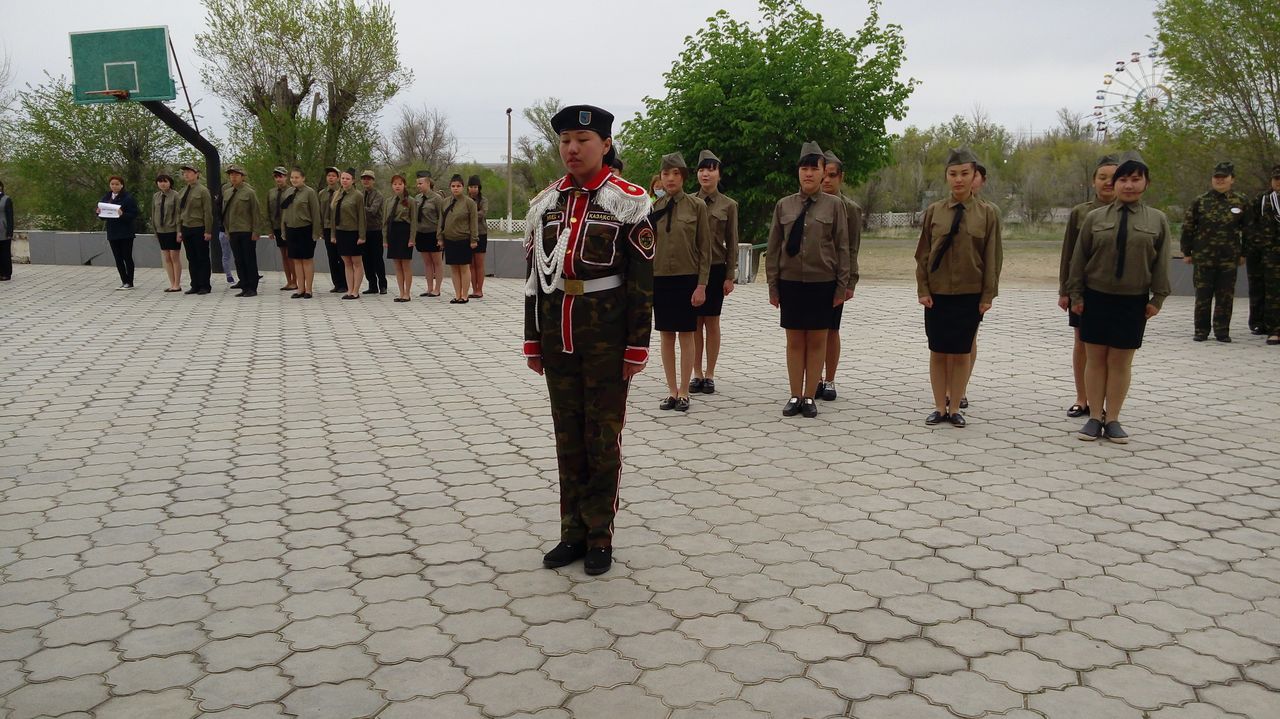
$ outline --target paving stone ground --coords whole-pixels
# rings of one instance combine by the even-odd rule
[[[778,416],[785,393],[781,331],[760,285],[744,286],[728,299],[718,395],[697,398],[687,416],[659,411],[661,367],[653,366],[633,385],[615,569],[602,578],[540,568],[540,556],[557,538],[555,466],[544,387],[518,357],[521,283],[491,279],[486,300],[455,308],[442,301],[287,301],[272,274],[257,300],[163,294],[159,270],[140,270],[139,291],[115,292],[110,268],[22,267],[0,299],[0,718],[421,717],[750,718],[1267,719],[1280,713],[1280,350],[1247,335],[1237,306],[1236,344],[1190,343],[1190,300],[1173,297],[1150,327],[1124,417],[1132,444],[1083,444],[1071,436],[1067,325],[1051,291],[1007,290],[984,325],[967,429],[924,427],[929,405],[921,316],[911,287],[864,285],[846,313],[840,397],[813,420]]]

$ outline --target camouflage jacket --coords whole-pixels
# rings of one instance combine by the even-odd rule
[[[624,344],[624,360],[638,365],[647,362],[652,318],[654,235],[647,217],[651,205],[645,190],[616,176],[607,168],[584,186],[578,186],[570,174],[554,182],[532,200],[526,222],[526,263],[527,274],[523,352],[526,357],[539,357],[548,352],[574,353],[576,346],[604,342]],[[584,281],[605,280],[619,276],[621,286],[583,294],[578,286]],[[541,258],[554,257],[562,250],[564,259],[558,277],[542,276]],[[570,293],[556,287],[547,293],[543,284],[559,281]]]
[[[1182,229],[1180,245],[1183,255],[1189,257],[1204,257],[1222,260],[1233,260],[1241,256],[1246,234],[1249,230],[1249,204],[1244,195],[1233,191],[1224,194],[1212,190],[1196,198],[1188,209]]]
[[[1263,195],[1260,199],[1253,236],[1254,247],[1259,250],[1280,251],[1280,193],[1273,191]]]

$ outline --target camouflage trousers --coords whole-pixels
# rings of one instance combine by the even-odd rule
[[[586,544],[590,547],[611,547],[622,466],[621,445],[629,383],[622,378],[624,344],[620,342],[589,342],[580,331],[574,354],[551,350],[544,354],[543,361],[554,424],[559,473],[561,530],[561,541]]]
[[[1268,290],[1269,285],[1266,283],[1264,261],[1266,252],[1264,249],[1251,249],[1246,254],[1246,270],[1248,281],[1249,309],[1248,320],[1248,327],[1252,330],[1256,329],[1269,330],[1271,321],[1267,317],[1266,311]],[[1272,288],[1272,292],[1280,291]]]
[[[1258,326],[1265,330],[1270,335],[1280,335],[1280,242],[1276,242],[1272,247],[1263,250],[1261,254],[1262,284],[1265,294],[1264,304]],[[1250,284],[1251,300],[1253,293],[1253,284],[1251,279]]]
[[[1196,257],[1194,261],[1193,279],[1195,290],[1194,328],[1196,334],[1209,334],[1212,316],[1212,330],[1217,337],[1229,334],[1237,276],[1237,260],[1233,258],[1228,260]]]

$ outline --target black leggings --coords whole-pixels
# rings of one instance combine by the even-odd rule
[[[132,286],[134,282],[135,263],[132,255],[133,250],[134,238],[125,239],[109,239],[111,249],[122,284]]]

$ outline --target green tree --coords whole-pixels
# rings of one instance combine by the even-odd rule
[[[1238,170],[1263,182],[1271,165],[1280,159],[1280,3],[1251,0],[1162,0],[1156,9],[1157,37],[1168,72],[1167,82],[1178,110],[1174,117],[1199,130],[1214,143],[1234,149]]]
[[[712,148],[724,161],[725,189],[739,201],[744,240],[762,241],[774,202],[796,190],[795,164],[801,143],[812,139],[844,159],[847,179],[855,185],[889,160],[889,136],[884,129],[887,118],[902,119],[915,81],[897,78],[904,58],[904,42],[900,26],[880,23],[879,0],[868,1],[868,15],[862,26],[850,36],[804,8],[798,0],[760,0],[762,20],[759,26],[733,19],[726,11],[719,11],[693,36],[686,39],[686,49],[665,75],[665,98],[645,97],[645,111],[624,124],[622,136],[629,175],[647,184],[647,177],[658,169],[661,154],[680,150],[690,162],[702,148]]]
[[[551,126],[551,119],[562,106],[559,98],[547,96],[522,110],[522,115],[535,131],[533,135],[522,136],[517,139],[512,168],[518,187],[531,195],[541,190],[553,180],[563,175],[564,170],[558,151],[559,138]]]
[[[256,120],[248,143],[260,145],[280,162],[311,168],[336,163],[344,147],[353,141],[349,136],[374,125],[382,108],[412,80],[412,71],[401,65],[394,14],[389,4],[380,0],[325,0],[321,2],[292,2],[288,0],[204,0],[207,29],[196,37],[197,52],[205,62],[201,72],[205,85],[237,111],[246,112]],[[316,122],[323,129],[317,151],[315,147]]]
[[[7,146],[8,163],[23,200],[18,206],[22,224],[69,230],[90,230],[102,228],[91,209],[107,187],[107,178],[114,173],[124,179],[126,188],[137,196],[143,216],[139,218],[139,230],[147,225],[154,176],[163,170],[172,173],[172,165],[186,154],[186,144],[147,110],[136,103],[118,103],[83,106],[74,104],[70,81],[63,77],[52,77],[20,94],[15,119],[6,125],[3,144]]]

